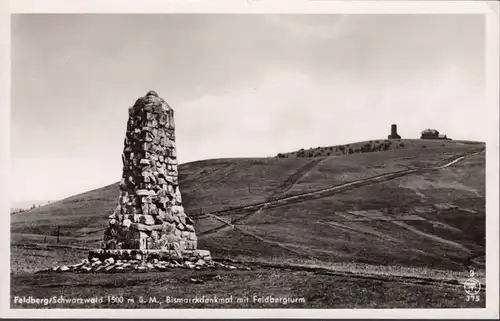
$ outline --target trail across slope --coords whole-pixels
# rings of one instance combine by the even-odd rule
[[[263,210],[273,201],[281,199],[283,194],[287,192],[293,185],[308,173],[316,166],[326,158],[318,158],[320,159],[315,159],[307,163],[301,167],[295,172],[286,179],[281,185],[276,188],[273,192],[266,200],[267,201],[261,202],[262,206],[247,214],[228,223],[227,221],[213,214],[208,213],[204,215],[206,215],[217,219],[225,224],[221,226],[199,233],[199,235],[203,235],[213,233],[224,228],[228,226],[234,227],[234,225]]]
[[[443,160],[439,162],[438,165],[416,169],[410,169],[377,175],[369,178],[361,179],[338,185],[310,192],[307,192],[291,196],[286,196],[263,202],[247,205],[237,208],[225,209],[206,214],[201,216],[209,214],[214,217],[218,214],[223,214],[232,211],[250,210],[253,209],[257,210],[263,206],[276,205],[283,205],[328,196],[335,193],[363,186],[380,183],[408,175],[427,171],[444,169],[453,165],[468,157],[484,152],[484,149],[481,150],[457,155],[447,158],[446,163],[442,164]],[[229,225],[216,228],[200,233],[200,235],[204,235],[219,231],[223,228]],[[230,226],[234,226],[234,222],[232,222]],[[201,217],[199,216],[195,216],[194,219]],[[237,221],[241,223],[242,219]]]

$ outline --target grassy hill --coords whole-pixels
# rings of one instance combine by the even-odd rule
[[[465,275],[471,266],[484,276],[485,234],[485,153],[471,154],[484,149],[484,144],[475,142],[441,141],[426,142],[425,148],[416,141],[400,140],[405,145],[387,151],[331,156],[217,159],[192,162],[179,166],[179,180],[185,208],[195,222],[199,248],[210,250],[214,259],[246,262],[329,268],[393,275],[402,273],[424,275]],[[60,243],[98,248],[108,218],[118,201],[119,189],[117,183],[11,216],[11,270],[16,273],[59,264],[74,263],[86,255],[84,250],[38,248],[41,244],[54,243],[56,230],[60,226]],[[283,275],[272,277],[277,271],[256,270],[255,277],[267,279],[266,284],[254,281],[253,286],[257,289],[274,280],[285,280]],[[17,290],[27,280],[15,278]],[[238,274],[228,278],[236,288]],[[446,307],[464,300],[458,289],[456,301]],[[331,303],[332,296],[318,298]],[[455,161],[450,167],[437,167]],[[342,307],[352,306],[346,301]],[[350,146],[364,146],[360,143]],[[414,306],[426,305],[421,302]]]
[[[355,261],[385,264],[390,263],[423,264],[445,267],[457,267],[469,258],[484,251],[484,154],[473,156],[451,167],[434,172],[411,175],[387,182],[369,185],[311,200],[304,200],[294,204],[259,208],[248,211],[224,210],[286,196],[291,196],[386,173],[429,166],[451,156],[477,149],[482,145],[446,141],[446,146],[400,149],[383,152],[326,157],[303,158],[219,159],[192,162],[180,166],[180,184],[186,210],[196,221],[196,229],[200,237],[200,247],[211,249],[214,254],[229,257],[263,257],[266,252],[270,257],[319,259],[333,262],[342,261]],[[60,243],[89,243],[95,246],[102,237],[102,230],[117,203],[119,192],[116,183],[111,185],[46,205],[11,217],[11,231],[14,244],[28,239],[53,241],[60,226]],[[225,223],[213,217],[198,214],[224,212],[216,214],[228,221],[235,221],[252,213],[252,217],[238,223],[238,228],[247,232],[227,228],[217,231]],[[424,236],[428,233],[461,244],[470,251],[461,250],[460,246]],[[409,227],[389,222],[407,216]],[[442,258],[445,251],[452,259]]]

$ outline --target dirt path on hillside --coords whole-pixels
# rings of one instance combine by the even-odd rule
[[[314,168],[327,158],[322,158],[320,159],[315,159],[309,162],[302,166],[296,171],[287,178],[281,185],[277,187],[269,197],[263,202],[261,207],[241,217],[234,220],[229,223],[218,216],[208,213],[206,215],[214,218],[226,224],[203,232],[197,235],[200,236],[217,232],[228,227],[234,227],[234,225],[240,223],[250,217],[260,212],[266,208],[270,202],[274,201],[279,200],[281,196],[291,189],[298,181],[306,175]],[[249,235],[254,237],[256,235]]]
[[[445,159],[446,163],[442,164],[443,160],[439,161],[436,165],[415,169],[410,169],[377,175],[369,178],[361,179],[338,185],[310,192],[307,192],[291,196],[287,196],[264,202],[242,206],[242,207],[224,210],[208,213],[210,216],[217,217],[215,214],[224,213],[232,211],[253,210],[250,214],[245,216],[239,220],[240,222],[244,219],[260,211],[265,207],[276,205],[287,205],[299,202],[331,196],[336,193],[360,187],[384,182],[412,174],[423,172],[443,169],[451,166],[463,160],[464,159],[484,152],[484,148],[479,151],[459,154]],[[237,221],[235,220],[229,224],[200,233],[200,236],[214,233],[228,227],[233,227]]]
[[[457,163],[468,157],[484,152],[484,149],[479,151],[461,154],[446,158],[446,163],[443,164],[443,160],[432,166],[416,169],[411,169],[378,175],[370,178],[362,179],[334,186],[316,191],[304,193],[297,195],[282,198],[275,200],[264,202],[254,211],[243,217],[243,219],[260,212],[268,206],[274,204],[280,204],[286,205],[300,201],[304,201],[329,196],[335,193],[359,187],[388,181],[397,178],[419,172],[444,169]],[[213,214],[208,214],[225,224],[218,227],[199,234],[199,236],[205,236],[223,230],[232,228],[244,234],[258,239],[263,242],[272,244],[291,251],[296,252],[295,250],[289,249],[286,245],[279,242],[266,239],[262,237],[246,231],[235,225],[236,220],[229,222]],[[437,237],[434,237],[409,226],[402,222],[392,222],[395,224],[405,228],[409,229],[418,234],[425,234],[424,236],[432,237],[433,240],[449,245],[459,247],[463,250],[469,253],[470,250],[457,243]],[[246,208],[255,208],[257,205],[251,205]],[[301,254],[301,256],[309,256],[305,254],[298,252],[295,254]]]
[[[291,175],[277,188],[274,191],[266,200],[263,206],[255,211],[234,220],[232,222],[233,225],[240,223],[252,216],[253,216],[263,211],[271,202],[279,200],[287,192],[301,179],[305,176],[322,162],[326,160],[326,157],[321,159],[316,159],[310,162],[299,168],[296,172]]]
[[[309,162],[302,166],[295,172],[288,177],[280,186],[276,188],[266,201],[269,202],[277,199],[287,192],[301,179],[305,176],[313,169],[318,166],[322,162],[328,158],[321,158],[319,159],[315,159]]]

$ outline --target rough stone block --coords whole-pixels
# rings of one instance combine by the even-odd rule
[[[135,222],[147,225],[153,225],[155,224],[155,220],[154,216],[150,215],[140,214],[139,215],[135,215]]]

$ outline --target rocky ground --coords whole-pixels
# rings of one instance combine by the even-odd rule
[[[37,271],[36,273],[47,272],[104,272],[108,273],[117,272],[126,272],[135,271],[139,272],[146,271],[164,271],[175,268],[193,269],[198,270],[207,269],[214,270],[218,269],[229,270],[252,270],[248,267],[242,266],[227,265],[219,262],[211,261],[206,261],[200,258],[197,262],[186,261],[182,263],[176,260],[163,261],[156,259],[151,262],[147,262],[138,260],[116,260],[112,258],[109,258],[102,261],[97,258],[92,258],[91,260],[85,259],[80,262],[80,263],[72,265],[61,265],[48,268]]]

